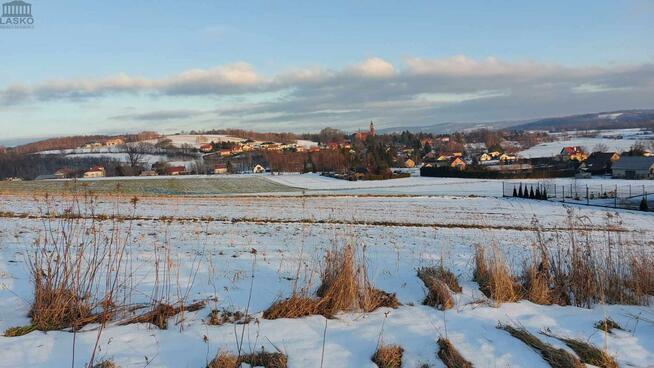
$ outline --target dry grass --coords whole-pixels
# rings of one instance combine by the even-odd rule
[[[497,327],[506,331],[514,337],[520,340],[527,345],[540,354],[543,359],[553,368],[585,368],[585,365],[576,357],[565,350],[556,348],[543,342],[524,328],[516,328],[509,325],[503,325],[501,324]]]
[[[3,336],[8,337],[16,337],[25,335],[37,329],[36,326],[32,325],[27,325],[25,326],[21,326],[8,328],[4,333]]]
[[[449,285],[452,285],[456,288],[461,289],[453,274],[442,267],[438,268],[434,267],[419,268],[416,275],[421,279],[428,291],[427,295],[422,303],[442,310],[451,309],[454,305],[451,294]]]
[[[475,250],[475,268],[473,274],[473,280],[478,283],[482,292],[488,297],[499,303],[508,302],[514,302],[521,299],[520,286],[510,272],[509,268],[503,259],[498,255],[498,251],[494,249],[492,258],[487,259],[483,248],[478,246]]]
[[[223,351],[219,352],[215,358],[210,362],[207,368],[238,368],[244,363],[253,367],[276,368],[287,368],[287,357],[283,354],[278,352],[272,353],[266,352],[262,350],[261,352],[248,354],[240,356],[233,355]]]
[[[385,345],[381,344],[377,349],[375,353],[372,358],[372,361],[380,368],[400,368],[402,365],[403,348],[398,345]]]
[[[465,359],[452,344],[449,339],[441,337],[437,342],[439,346],[438,356],[442,361],[444,365],[448,368],[471,368],[474,366],[470,362]]]
[[[577,339],[567,338],[556,336],[546,333],[543,334],[557,339],[565,343],[568,347],[574,351],[582,362],[588,364],[602,368],[618,368],[618,365],[614,359],[606,352],[592,345]]]
[[[612,329],[616,329],[623,330],[623,328],[616,322],[609,318],[606,318],[606,319],[596,322],[594,325],[595,328],[605,332],[610,333]]]
[[[357,262],[354,247],[348,245],[340,250],[332,250],[326,254],[321,278],[322,282],[316,293],[319,298],[313,298],[295,293],[288,299],[276,302],[263,313],[265,319],[288,318],[296,318],[314,314],[319,314],[329,318],[342,311],[348,312],[355,311],[371,312],[381,307],[390,307],[395,308],[400,305],[395,295],[374,288],[367,279],[365,262]]]
[[[120,325],[125,325],[135,323],[149,323],[154,325],[161,329],[167,329],[167,320],[171,317],[183,312],[191,312],[201,310],[205,305],[204,300],[187,305],[180,304],[175,306],[167,304],[161,303],[157,305],[149,311],[143,314],[126,320],[121,322]]]
[[[102,361],[93,365],[93,368],[118,368],[118,367],[113,361],[109,360],[106,360]]]
[[[253,320],[252,316],[251,316],[239,311],[232,312],[227,310],[220,310],[214,309],[209,313],[207,324],[212,325],[221,325],[229,323],[234,324],[247,324]]]

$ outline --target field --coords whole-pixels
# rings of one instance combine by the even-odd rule
[[[311,175],[287,175],[274,177],[161,179],[92,182],[94,192],[110,192],[118,183],[128,196],[64,196],[27,193],[37,188],[14,189],[27,183],[11,183],[12,193],[3,194],[0,204],[0,332],[16,326],[31,326],[29,311],[34,299],[33,255],[41,249],[56,253],[51,244],[65,232],[77,240],[76,233],[95,247],[124,245],[122,266],[115,263],[98,277],[115,272],[120,282],[115,290],[102,281],[93,295],[106,295],[108,289],[115,292],[115,306],[127,306],[105,322],[92,321],[74,332],[69,326],[46,332],[34,331],[14,337],[0,337],[0,367],[83,367],[103,360],[110,360],[120,367],[206,367],[219,351],[231,353],[281,352],[287,356],[289,367],[376,367],[371,358],[381,343],[402,346],[402,367],[444,367],[437,340],[444,337],[475,367],[551,367],[538,352],[498,327],[499,323],[525,328],[542,341],[575,355],[561,340],[543,334],[579,339],[609,353],[620,367],[651,367],[654,361],[654,313],[649,296],[639,303],[617,303],[608,292],[588,305],[538,303],[525,297],[502,302],[481,292],[481,283],[473,281],[476,249],[483,248],[487,254],[499,253],[510,271],[517,275],[541,245],[550,250],[568,250],[572,241],[587,245],[603,261],[605,253],[626,261],[634,256],[650,260],[654,252],[654,213],[620,210],[616,211],[515,198],[501,198],[501,182],[430,178],[412,178],[378,182],[348,182]],[[367,281],[376,288],[395,295],[401,305],[366,311],[345,310],[327,318],[321,315],[274,319],[263,317],[267,308],[297,292],[315,296],[328,261],[325,255],[349,245],[356,249],[356,259],[363,262]],[[416,270],[441,265],[453,273],[462,289],[451,293],[451,309],[423,305],[427,291]],[[176,306],[204,302],[202,306],[165,318],[165,330],[147,322],[126,323],[159,302]],[[212,310],[236,312],[252,316],[216,324],[210,316]],[[599,331],[594,324],[609,317],[623,328]],[[61,188],[38,187],[39,191],[58,192]],[[161,197],[156,193],[185,195]],[[90,255],[84,262],[94,264]]]
[[[183,177],[157,177],[114,179],[110,178],[91,180],[53,180],[14,182],[6,181],[0,182],[0,193],[21,193],[25,194],[38,193],[67,193],[86,192],[134,195],[209,195],[244,193],[292,192],[297,190],[275,182],[267,180],[259,176],[231,176],[227,177],[185,176]]]

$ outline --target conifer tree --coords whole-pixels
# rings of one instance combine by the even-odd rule
[[[534,199],[535,198],[534,193],[533,186],[530,187],[529,197],[530,199]]]
[[[537,187],[535,194],[535,198],[540,200],[541,198],[542,200],[542,196],[541,193],[540,188]]]
[[[517,197],[517,191],[514,185],[513,190],[513,194],[512,192],[513,197]]]
[[[640,202],[639,206],[639,210],[641,211],[648,211],[648,203],[644,196]]]
[[[523,192],[522,183],[521,183],[519,188],[518,195],[519,197],[523,197]]]

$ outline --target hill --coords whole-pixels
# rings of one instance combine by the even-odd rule
[[[574,130],[594,130],[615,129],[638,128],[654,128],[654,110],[625,110],[585,114],[539,119],[522,124],[513,126],[512,129],[525,130],[546,130],[551,131]]]

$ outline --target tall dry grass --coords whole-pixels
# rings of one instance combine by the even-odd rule
[[[357,258],[355,247],[351,245],[347,245],[341,248],[336,247],[325,254],[321,277],[321,283],[316,292],[317,297],[313,297],[296,293],[287,299],[273,303],[263,314],[265,319],[294,318],[315,314],[319,314],[329,318],[333,317],[337,312],[353,312],[357,311],[370,312],[382,307],[390,307],[395,308],[399,306],[399,302],[394,295],[375,288],[368,280],[364,257]]]
[[[518,283],[512,275],[508,266],[496,246],[492,247],[492,253],[491,257],[487,257],[484,248],[478,246],[475,250],[475,268],[473,272],[473,280],[478,283],[481,291],[488,297],[499,303],[508,302],[514,302],[521,299],[521,295]]]

